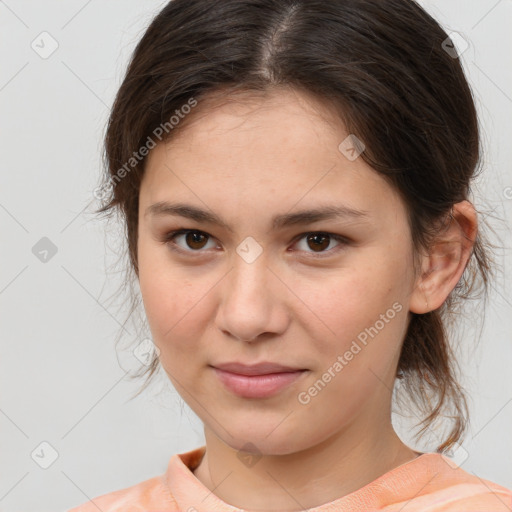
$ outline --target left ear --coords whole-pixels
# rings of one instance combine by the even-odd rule
[[[477,216],[474,207],[469,201],[465,200],[454,205],[446,227],[442,231],[432,243],[428,255],[423,256],[421,268],[421,275],[417,278],[416,285],[410,299],[410,311],[414,313],[423,314],[440,307],[459,281],[468,263],[476,238],[478,230]]]

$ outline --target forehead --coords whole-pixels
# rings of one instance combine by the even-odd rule
[[[349,135],[340,119],[329,108],[312,97],[292,90],[278,90],[271,93],[243,93],[230,97],[217,97],[200,104],[169,141],[157,145],[149,154],[142,185],[141,195],[145,204],[168,200],[169,196],[209,203],[232,204],[240,210],[246,210],[250,202],[257,201],[276,210],[282,201],[291,208],[296,203],[309,206],[308,202],[317,203],[323,197],[335,199],[350,207],[365,209],[369,206],[377,206],[387,199],[396,202],[397,198],[389,184],[360,158],[351,161],[340,151],[339,146]]]
[[[328,127],[335,122],[335,118],[320,104],[291,90],[265,92],[239,92],[235,95],[226,97],[216,96],[199,101],[197,106],[181,120],[165,144],[165,150],[169,153],[168,157],[178,156],[181,161],[185,159],[205,163],[210,170],[221,166],[226,170],[230,167],[236,168],[239,174],[245,165],[253,164],[256,157],[261,162],[255,170],[262,177],[266,167],[279,168],[287,161],[301,160],[305,161],[329,152],[333,155],[337,150],[337,142],[343,130],[338,121],[337,131],[332,129],[329,138]],[[162,142],[156,149],[150,152],[146,167],[152,170],[152,161],[156,155],[164,150]],[[315,147],[314,156],[311,151],[312,143]]]

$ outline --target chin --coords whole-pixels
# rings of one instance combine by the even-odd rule
[[[279,426],[272,434],[268,435],[275,426],[274,427],[262,428],[258,431],[253,428],[248,429],[246,433],[243,428],[236,430],[236,434],[233,438],[224,432],[221,440],[235,451],[247,453],[256,457],[264,455],[288,455],[308,449],[316,443],[312,440],[310,436],[307,437],[307,442],[303,440],[295,438],[284,431],[278,433]],[[231,423],[230,430],[233,434],[236,425]]]

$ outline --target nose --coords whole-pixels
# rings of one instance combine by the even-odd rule
[[[236,257],[234,266],[222,281],[220,305],[217,312],[216,323],[217,327],[226,334],[238,340],[251,342],[264,338],[263,334],[272,335],[280,335],[286,330],[290,319],[285,304],[285,286],[268,266],[265,258],[261,257],[249,264],[240,257]]]

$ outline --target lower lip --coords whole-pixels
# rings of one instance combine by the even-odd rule
[[[237,395],[246,398],[265,398],[274,395],[301,377],[306,371],[304,370],[292,372],[288,372],[249,376],[237,374],[214,368],[217,375],[225,387]]]

